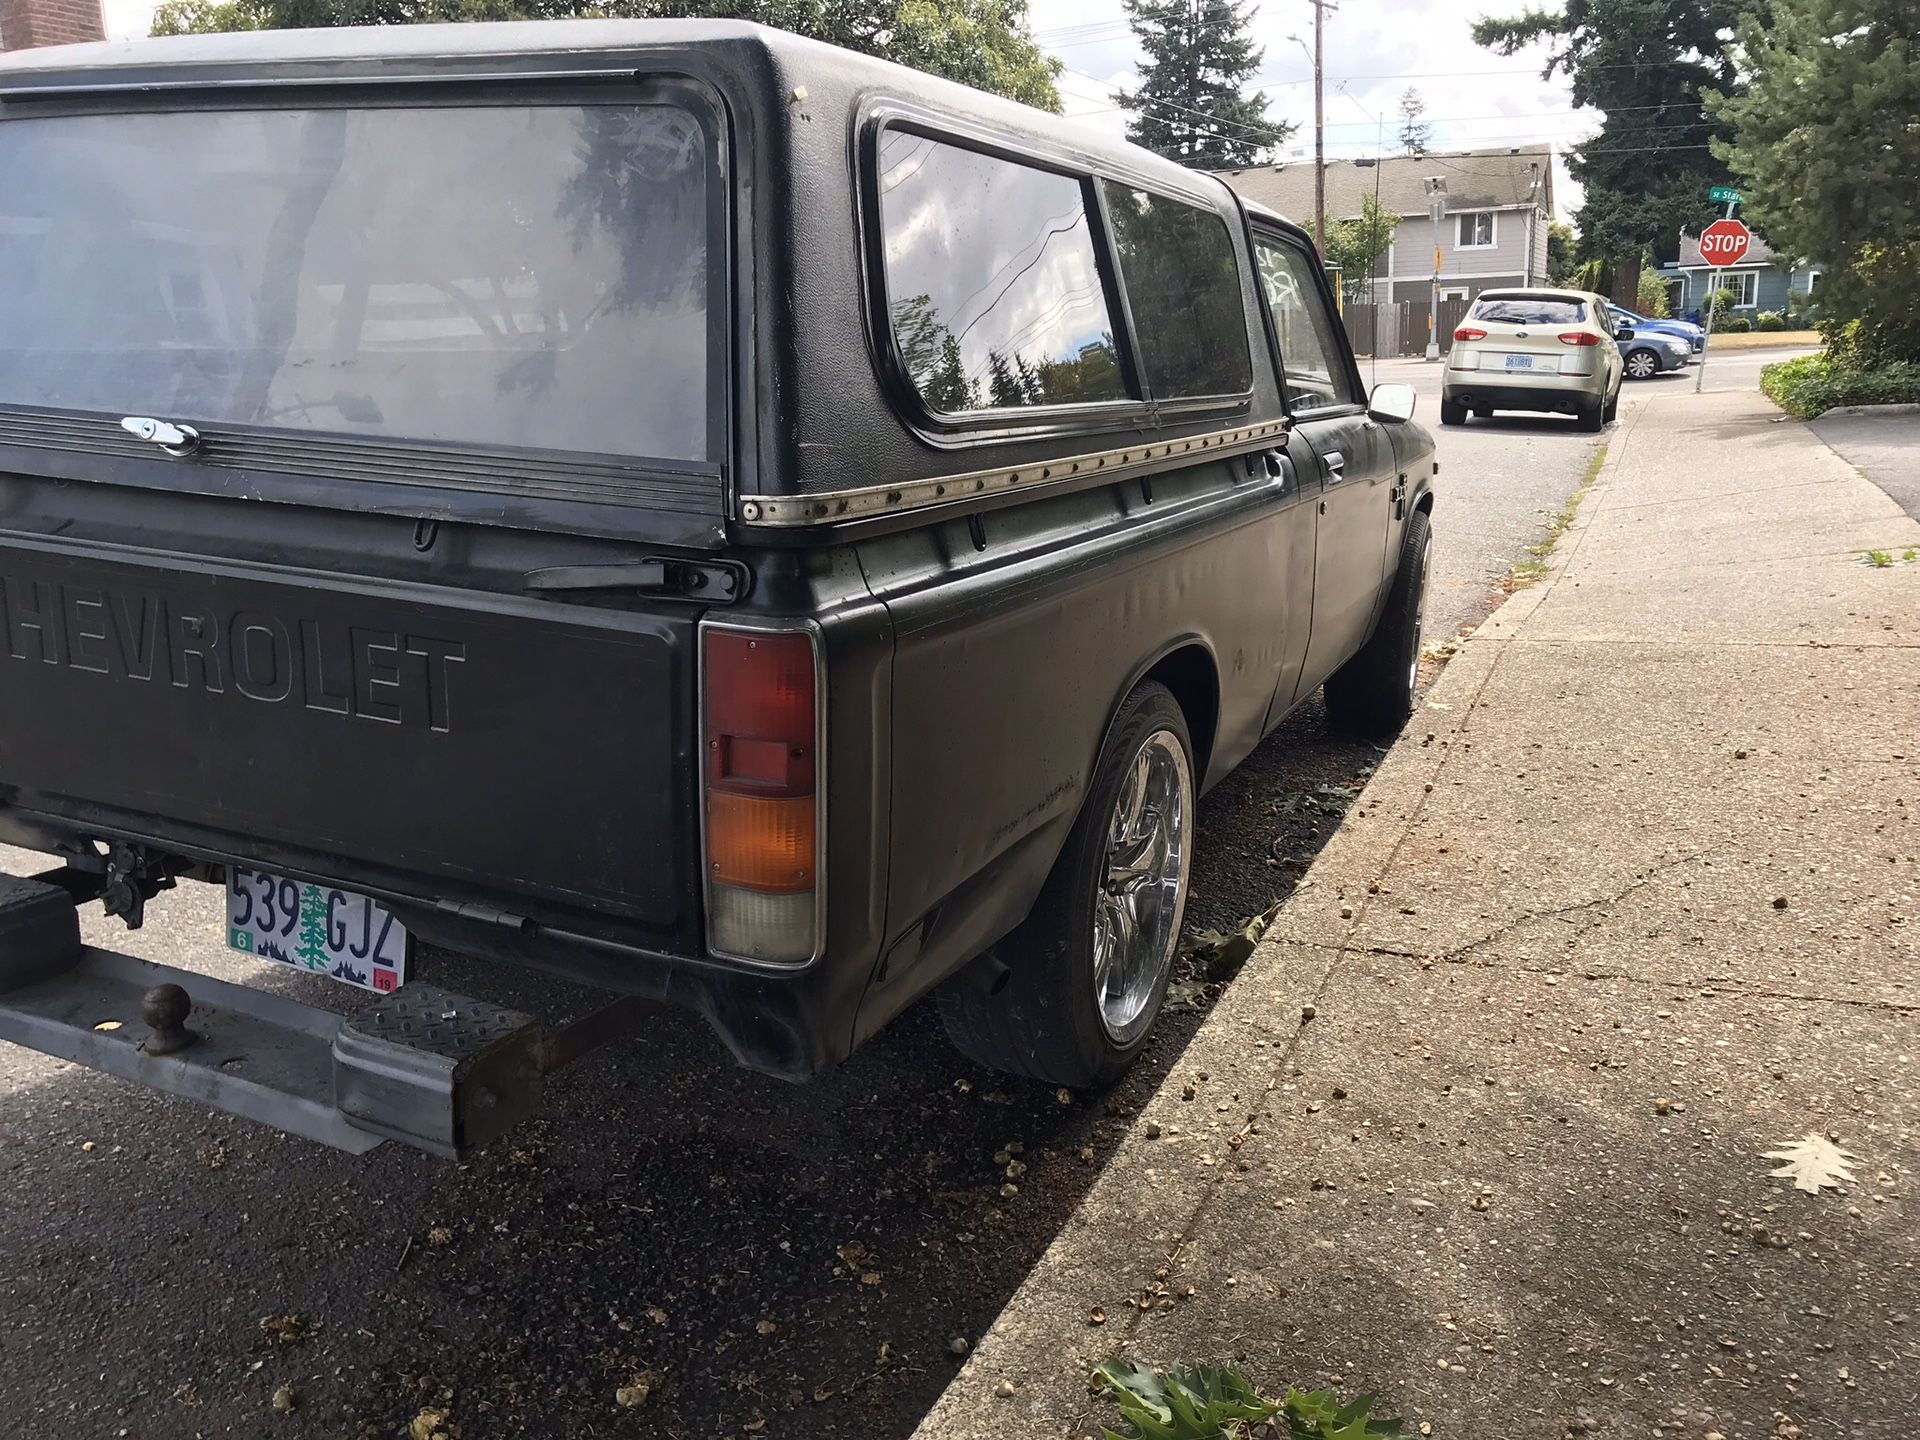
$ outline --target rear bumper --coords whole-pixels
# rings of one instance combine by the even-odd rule
[[[1475,379],[1475,372],[1449,372],[1443,384],[1443,398],[1448,402],[1479,410],[1516,410],[1577,415],[1590,410],[1602,402],[1598,377],[1556,377],[1563,383],[1553,386],[1512,383],[1511,377],[1488,371],[1486,380]]]

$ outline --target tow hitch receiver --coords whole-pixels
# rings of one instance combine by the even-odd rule
[[[0,875],[0,1038],[358,1154],[392,1138],[451,1159],[485,1145],[539,1108],[543,1074],[583,1052],[573,1035],[613,1038],[636,1013],[624,1000],[556,1034],[532,1016],[421,984],[407,984],[353,1020],[270,993],[81,944],[74,896],[55,884]]]

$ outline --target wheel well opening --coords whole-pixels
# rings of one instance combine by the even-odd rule
[[[1433,493],[1430,489],[1421,495],[1415,506],[1415,511],[1420,513],[1432,514],[1434,499]]]
[[[1143,678],[1163,684],[1181,706],[1193,741],[1196,783],[1203,783],[1216,737],[1219,708],[1219,686],[1212,656],[1200,645],[1188,645],[1169,654],[1157,662]]]

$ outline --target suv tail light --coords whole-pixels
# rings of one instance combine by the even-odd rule
[[[1454,331],[1453,336],[1454,340],[1471,342],[1485,339],[1488,333],[1484,329],[1462,326]]]
[[[1562,332],[1557,338],[1564,345],[1580,347],[1598,346],[1601,342],[1601,337],[1594,333],[1584,331]]]
[[[755,629],[704,623],[701,628],[703,851],[708,949],[723,956],[782,964],[803,964],[817,957],[820,939],[822,831],[819,786],[823,731],[817,638],[810,629]]]

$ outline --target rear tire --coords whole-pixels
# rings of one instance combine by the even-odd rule
[[[1431,544],[1430,520],[1427,511],[1415,510],[1405,528],[1399,565],[1383,616],[1369,642],[1325,682],[1324,693],[1330,719],[1337,728],[1372,740],[1396,735],[1412,712],[1421,648],[1423,606]]]
[[[1601,431],[1605,423],[1606,402],[1597,400],[1591,407],[1577,412],[1576,423],[1579,430],[1589,433],[1597,433]]]
[[[1610,424],[1616,421],[1620,397],[1620,392],[1616,389],[1613,395],[1607,400],[1602,413],[1603,424]]]
[[[1440,421],[1443,426],[1458,426],[1466,423],[1468,411],[1464,404],[1443,398],[1440,405]]]
[[[1102,1088],[1120,1079],[1145,1046],[1165,998],[1184,916],[1194,832],[1196,787],[1187,720],[1170,691],[1156,682],[1142,682],[1124,700],[1101,749],[1084,806],[1029,917],[994,950],[1007,971],[1004,982],[990,990],[963,973],[937,991],[937,1003],[948,1037],[963,1054],[985,1066],[1058,1086]]]

